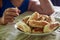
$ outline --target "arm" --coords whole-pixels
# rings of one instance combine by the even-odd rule
[[[2,0],[0,0],[0,9],[2,6]]]
[[[0,24],[2,24],[2,19],[0,17]]]
[[[30,0],[29,6],[28,10],[32,11],[36,11],[42,14],[51,15],[54,11],[51,6],[48,0],[38,0],[40,1],[40,5],[37,5],[36,2]]]
[[[0,0],[0,9],[2,6],[2,0]],[[0,24],[2,24],[2,18],[0,16]]]

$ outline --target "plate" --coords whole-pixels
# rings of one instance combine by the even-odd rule
[[[54,30],[54,31],[47,33],[42,33],[38,34],[30,33],[26,33],[19,30],[21,32],[19,33],[23,33],[29,35],[38,35],[43,36],[51,34],[58,31]],[[18,26],[17,25],[21,20],[23,18],[28,15],[31,15],[33,13],[29,14],[27,13],[29,12],[25,13],[21,15],[20,14],[19,21],[14,25],[17,30],[18,30],[17,28]]]
[[[18,26],[16,25],[20,22],[18,22],[14,25],[15,27],[15,29],[19,30],[21,34],[22,33],[29,35],[36,35],[43,36],[51,34],[54,32],[55,32],[55,31],[48,33],[41,33],[37,34],[33,33],[27,33],[23,32],[17,28]]]

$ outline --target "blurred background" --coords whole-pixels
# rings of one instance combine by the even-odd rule
[[[51,0],[51,2],[52,2],[54,6],[60,6],[60,0]]]

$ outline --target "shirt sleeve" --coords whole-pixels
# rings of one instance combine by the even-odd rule
[[[4,16],[3,15],[2,9],[0,7],[0,17]]]

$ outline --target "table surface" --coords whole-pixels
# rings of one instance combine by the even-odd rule
[[[43,36],[35,36],[29,35],[22,33],[20,33],[20,31],[16,29],[15,29],[14,25],[15,25],[13,22],[12,24],[2,25],[0,25],[0,40],[60,40],[60,33],[59,32],[57,33],[53,32],[55,33],[49,35]],[[32,12],[24,12],[26,13],[19,15],[21,16],[16,17],[15,22],[16,24],[20,19],[21,21],[22,17],[24,17],[24,16],[32,14]]]

